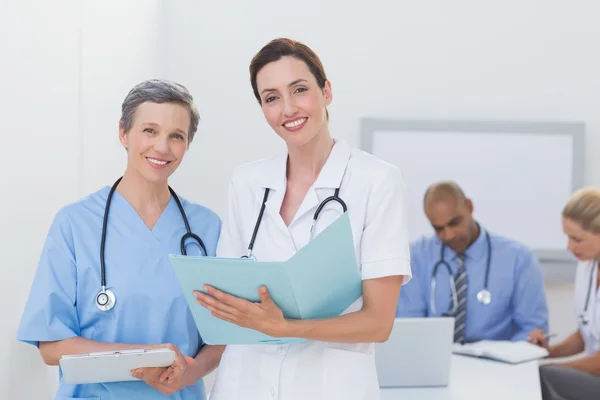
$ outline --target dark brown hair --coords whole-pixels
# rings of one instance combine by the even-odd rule
[[[283,57],[287,56],[291,56],[305,62],[311,72],[315,77],[319,87],[323,90],[327,78],[322,64],[319,58],[312,49],[300,42],[285,38],[278,38],[271,41],[262,48],[253,58],[249,67],[251,83],[257,101],[262,104],[256,81],[258,72],[269,63],[277,61]]]

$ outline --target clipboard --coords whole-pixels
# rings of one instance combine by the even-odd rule
[[[193,291],[197,290],[206,293],[203,287],[207,284],[232,295],[254,302],[259,302],[258,291],[261,286],[266,286],[272,299],[282,310],[285,317],[291,319],[306,319],[329,318],[339,316],[357,301],[362,295],[362,280],[357,264],[350,221],[347,213],[345,213],[315,237],[288,260],[277,262],[264,262],[247,259],[170,255],[170,260],[203,342],[210,345],[253,344],[276,344],[299,343],[307,341],[300,338],[275,338],[254,330],[238,326],[212,316],[211,312],[196,302]]]
[[[70,384],[83,384],[134,381],[140,380],[131,376],[131,371],[137,368],[150,367],[169,367],[174,361],[176,356],[175,352],[167,348],[149,350],[139,349],[99,352],[74,355],[63,355],[59,362],[65,383]]]

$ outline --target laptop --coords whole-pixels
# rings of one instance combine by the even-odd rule
[[[390,337],[385,343],[375,343],[375,356],[378,379],[380,388],[422,387],[443,387],[449,384],[453,340],[454,318],[448,317],[430,318],[396,318]]]

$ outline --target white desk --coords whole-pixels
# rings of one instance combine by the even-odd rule
[[[452,355],[451,371],[449,387],[439,388],[415,388],[381,389],[381,400],[497,400],[541,400],[541,392],[539,380],[538,365],[537,361],[514,365],[457,355]]]

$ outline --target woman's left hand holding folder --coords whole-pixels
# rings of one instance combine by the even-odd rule
[[[209,310],[216,317],[239,326],[249,328],[263,333],[272,337],[280,337],[284,336],[285,329],[287,322],[283,315],[282,311],[272,300],[266,287],[262,286],[259,290],[259,294],[260,302],[251,302],[247,300],[230,295],[210,286],[203,287],[210,295],[194,290],[194,294],[197,298],[197,302]]]

